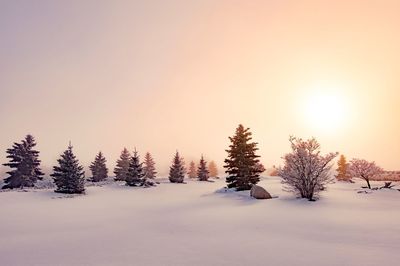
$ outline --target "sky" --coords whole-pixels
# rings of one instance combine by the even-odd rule
[[[251,128],[255,142],[259,143],[261,161],[268,167],[282,163],[281,157],[289,151],[289,135],[305,138],[316,137],[325,152],[340,152],[350,158],[362,158],[372,161],[389,170],[400,170],[400,31],[400,1],[341,1],[273,0],[256,1],[214,0],[104,1],[0,0],[0,162],[6,162],[5,150],[29,133],[36,137],[44,169],[51,167],[71,140],[77,157],[87,167],[100,149],[106,155],[111,171],[123,147],[133,150],[135,146],[142,155],[148,151],[154,155],[160,174],[165,174],[176,150],[180,151],[187,161],[198,160],[202,153],[207,160],[215,160],[221,170],[229,140],[239,123]]]

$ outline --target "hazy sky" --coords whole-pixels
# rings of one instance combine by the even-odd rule
[[[252,129],[265,165],[279,164],[281,156],[289,150],[288,137],[292,134],[304,138],[317,137],[325,151],[338,151],[348,156],[373,160],[387,169],[400,170],[400,1],[323,1],[277,1],[190,0],[174,1],[88,1],[38,1],[0,0],[0,161],[5,162],[5,150],[15,141],[19,141],[29,132],[36,137],[44,165],[51,167],[71,139],[78,157],[86,167],[100,149],[104,152],[111,170],[124,145],[131,150],[136,146],[141,153],[151,151],[158,163],[159,172],[165,173],[176,149],[182,153],[186,160],[197,159],[203,153],[207,159],[214,159],[221,167],[229,137],[240,122]],[[338,108],[336,117],[329,111],[317,109]],[[322,121],[323,114],[329,114],[329,123]],[[319,105],[315,106],[317,99],[326,99]]]

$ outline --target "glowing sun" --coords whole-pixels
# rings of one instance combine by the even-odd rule
[[[320,93],[314,93],[306,100],[305,117],[309,125],[317,129],[324,130],[332,130],[339,129],[343,124],[346,117],[346,105],[344,100],[338,95],[332,93],[322,92]]]

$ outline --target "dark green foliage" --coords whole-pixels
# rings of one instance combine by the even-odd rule
[[[205,161],[203,155],[201,158],[197,172],[197,177],[199,181],[208,181],[209,177],[209,172],[207,166],[207,162]]]
[[[53,174],[50,174],[53,178],[56,188],[55,192],[71,194],[79,194],[85,192],[84,183],[85,179],[84,174],[83,167],[81,166],[73,153],[71,144],[69,145],[67,150],[60,156],[61,158],[57,160],[59,165],[53,167]]]
[[[259,156],[255,154],[258,149],[257,147],[257,143],[251,142],[252,138],[252,134],[249,128],[244,129],[243,125],[239,125],[234,136],[229,138],[231,142],[228,151],[228,157],[225,161],[225,165],[227,176],[226,181],[228,184],[228,188],[235,188],[238,190],[247,190],[251,189],[252,185],[258,183],[261,170],[256,167],[259,162]]]
[[[9,159],[9,163],[2,164],[11,168],[11,170],[6,173],[10,176],[6,178],[5,177],[3,189],[10,188],[10,189],[17,188],[29,187],[33,187],[37,180],[42,180],[44,174],[42,172],[40,168],[39,152],[33,149],[36,145],[35,138],[31,135],[27,135],[24,140],[21,141],[21,143],[14,143],[11,149],[7,149],[7,158]]]
[[[131,156],[129,152],[125,147],[121,153],[120,158],[117,162],[117,164],[114,170],[115,178],[116,181],[126,181],[126,180],[128,173]]]
[[[94,182],[104,181],[108,176],[108,170],[106,166],[106,160],[101,151],[100,151],[95,158],[95,159],[89,167],[92,173],[92,177],[88,180]]]
[[[140,163],[140,158],[136,150],[135,150],[132,157],[131,157],[127,176],[126,181],[126,185],[131,186],[143,186],[147,187],[156,185],[155,184],[155,183],[151,181],[146,178],[146,174],[143,167],[143,163]]]
[[[169,177],[170,182],[175,183],[182,183],[184,182],[185,172],[184,162],[182,158],[179,156],[179,152],[177,151],[174,158],[172,165],[170,168]]]

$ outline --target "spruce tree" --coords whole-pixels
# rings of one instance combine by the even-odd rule
[[[197,174],[196,167],[195,163],[192,160],[189,165],[188,176],[188,177],[192,179],[197,178]]]
[[[100,151],[95,158],[95,159],[89,167],[92,173],[92,177],[88,180],[94,182],[104,181],[108,176],[108,170],[106,166],[106,159],[103,155],[101,151]]]
[[[117,160],[117,162],[116,166],[114,170],[115,178],[116,181],[126,181],[126,179],[128,172],[130,161],[131,156],[129,152],[125,147],[121,153],[120,157],[121,158]]]
[[[149,152],[147,152],[144,159],[144,170],[146,179],[155,179],[157,173],[155,168],[155,164],[154,160]]]
[[[183,183],[184,181],[185,174],[185,170],[183,158],[181,158],[178,151],[177,151],[175,155],[173,160],[172,165],[170,168],[169,177],[170,182],[175,183]]]
[[[8,155],[9,163],[2,164],[11,168],[11,170],[6,173],[10,176],[6,178],[5,177],[3,189],[10,188],[10,189],[17,188],[29,187],[33,187],[37,180],[42,180],[44,175],[40,168],[39,151],[33,149],[37,145],[33,136],[28,134],[25,138],[21,143],[14,143],[12,147],[6,151]]]
[[[217,178],[218,178],[218,169],[216,163],[213,161],[211,161],[208,166],[208,169],[210,173],[210,177]]]
[[[142,164],[141,162],[140,164],[140,158],[137,151],[135,150],[132,157],[131,156],[128,172],[126,179],[126,185],[131,186],[142,186],[145,184],[146,180],[144,170]]]
[[[55,192],[71,194],[82,194],[85,190],[84,185],[85,179],[84,175],[83,166],[80,165],[78,160],[73,153],[72,146],[71,143],[63,154],[61,154],[60,159],[57,160],[59,165],[53,167],[53,174],[50,174],[53,178],[56,188]]]
[[[228,188],[236,188],[237,191],[251,189],[252,185],[259,183],[259,176],[260,170],[255,167],[259,161],[256,152],[258,150],[256,142],[251,142],[252,138],[252,134],[249,128],[245,128],[241,123],[238,127],[234,136],[229,138],[232,143],[227,151],[228,157],[225,161],[224,167],[228,176],[225,181],[228,183]]]
[[[337,163],[338,166],[337,171],[336,179],[340,181],[349,181],[351,180],[351,176],[349,175],[348,170],[349,165],[344,155],[341,155]]]
[[[198,169],[197,173],[197,177],[199,181],[208,181],[209,177],[209,172],[207,168],[207,162],[205,161],[203,156],[201,156],[201,158]]]

